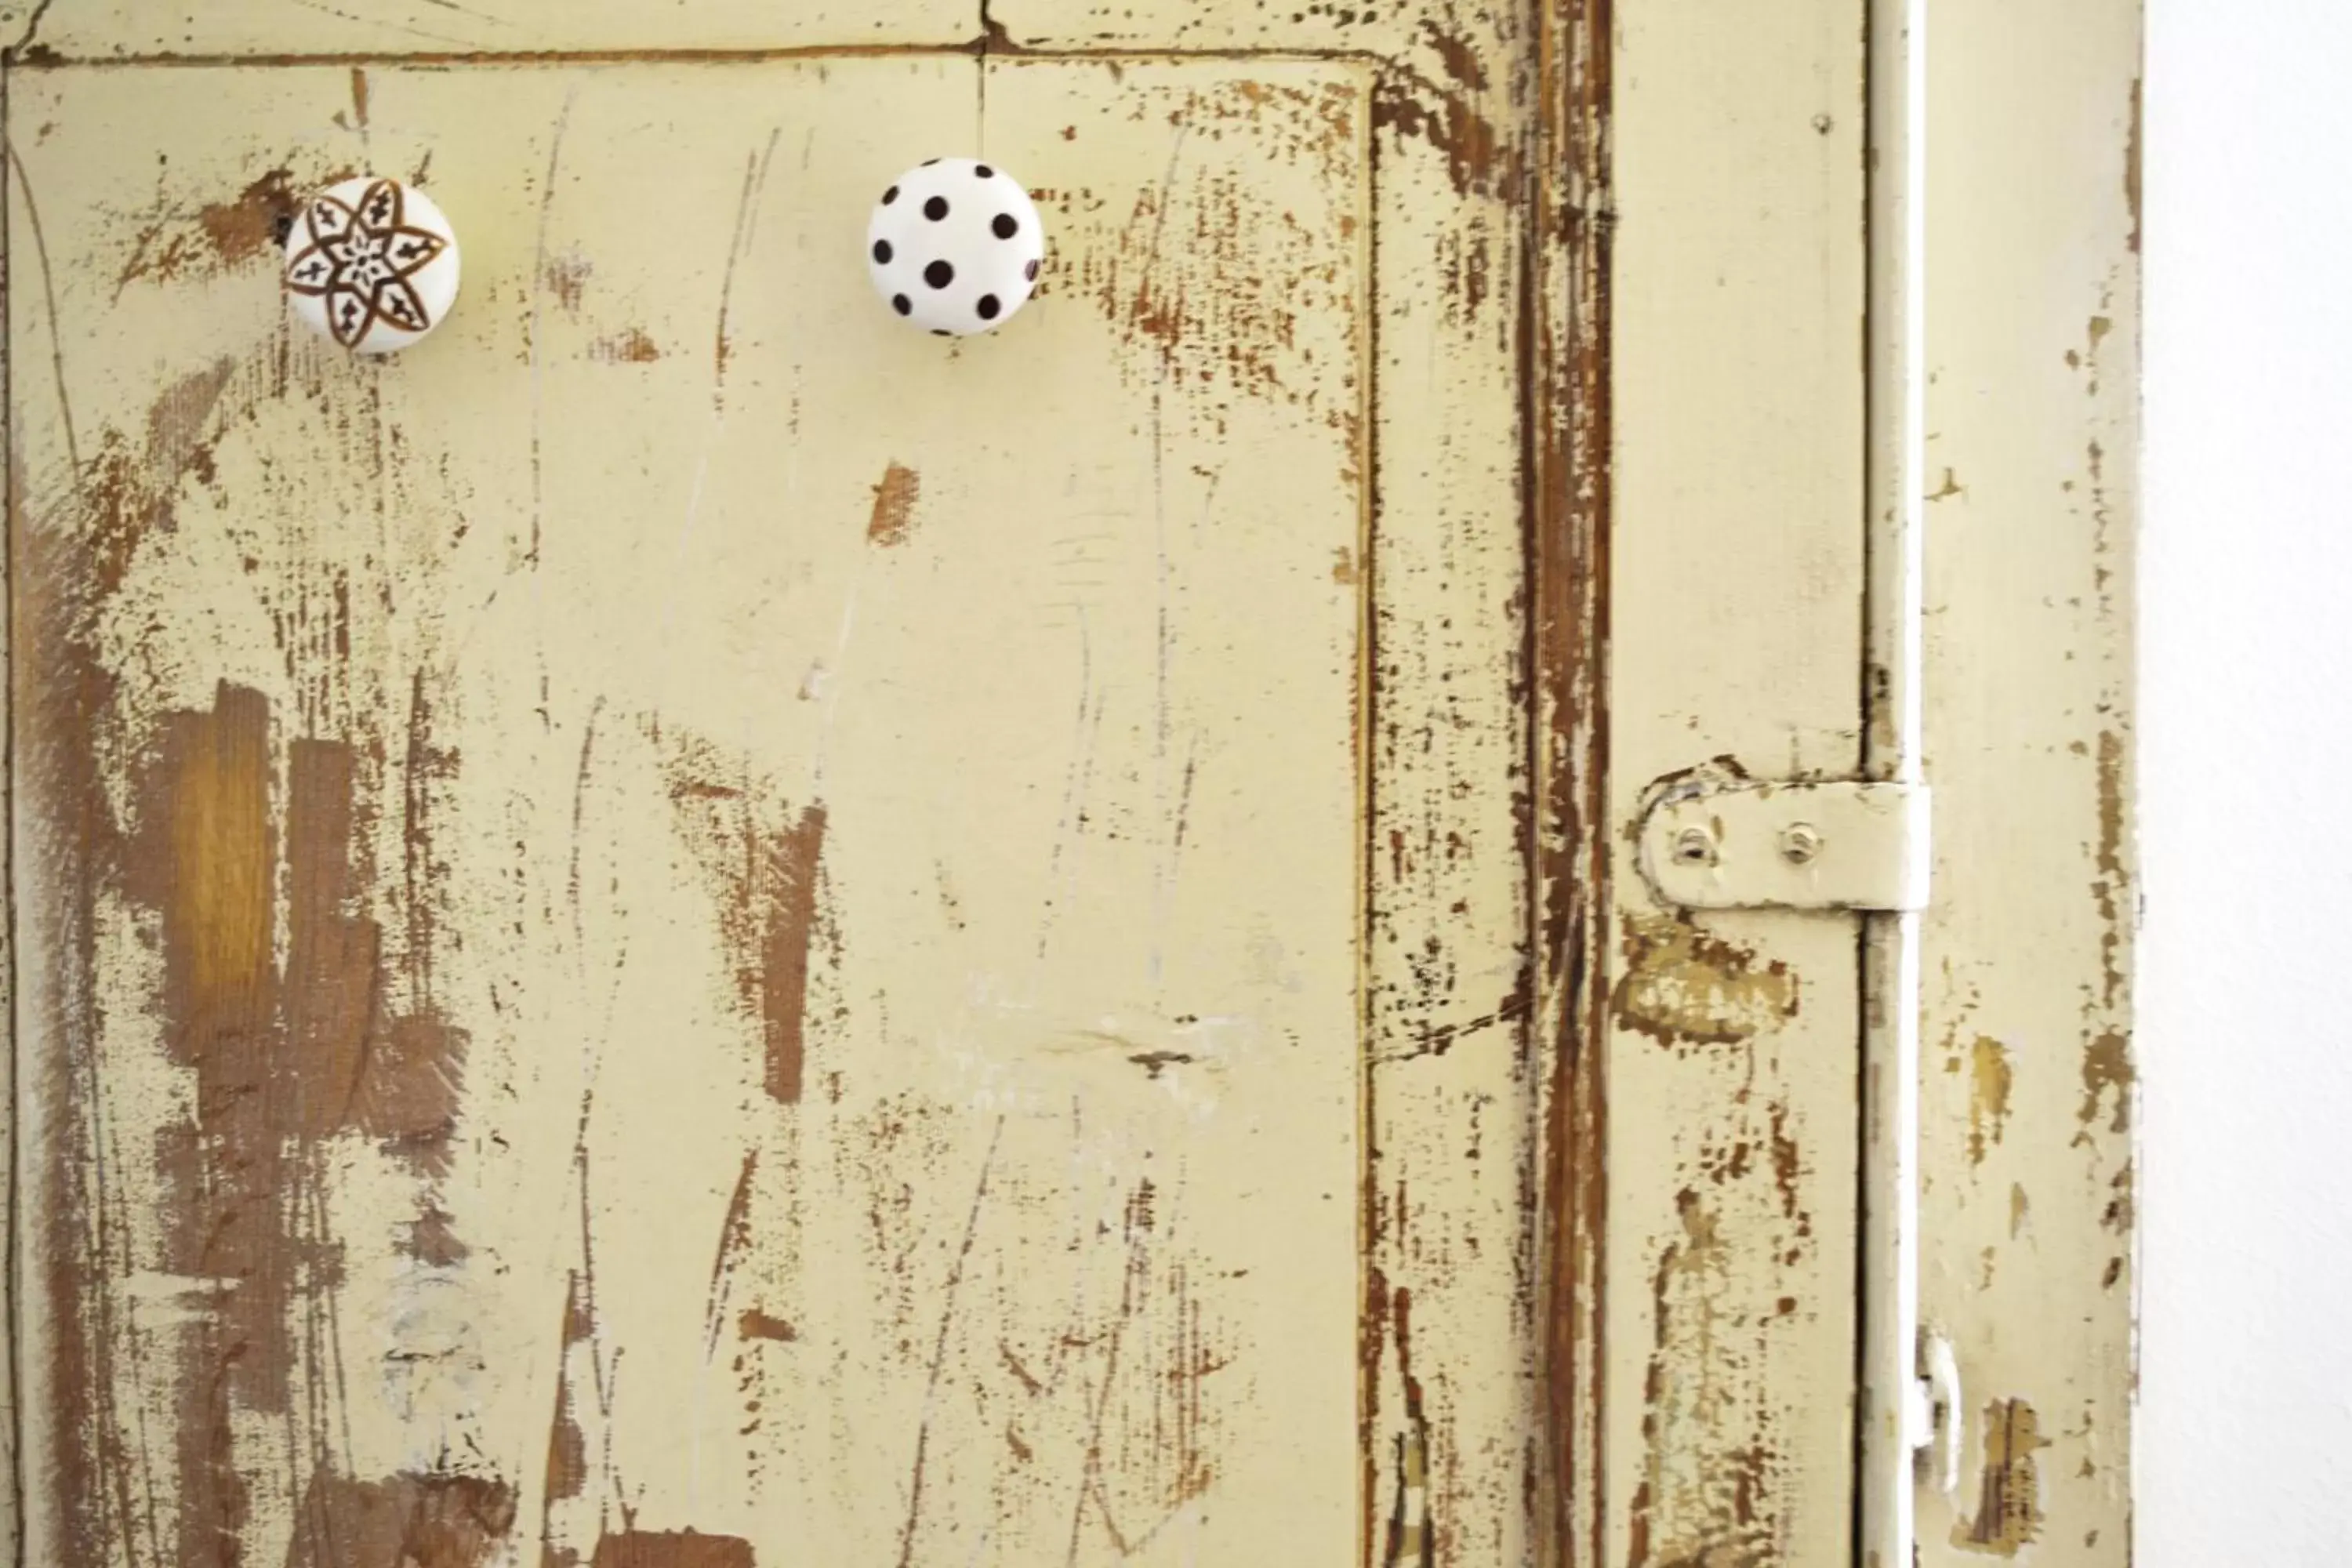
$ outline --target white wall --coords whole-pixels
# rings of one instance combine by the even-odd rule
[[[2141,1568],[2326,1568],[2352,1560],[2352,0],[2148,0],[2145,203],[2147,434],[2139,788],[2146,918],[2139,969],[2143,1142],[2143,1389],[2137,1506]]]

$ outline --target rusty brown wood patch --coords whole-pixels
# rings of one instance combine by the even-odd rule
[[[765,1092],[780,1104],[796,1104],[801,1098],[806,1055],[804,1030],[812,946],[820,940],[822,865],[826,814],[823,805],[785,805],[738,768],[720,770],[708,743],[673,737],[669,790],[679,828],[712,883],[740,1008],[759,1027]]]
[[[2036,1541],[2042,1525],[2038,1452],[2051,1445],[2041,1434],[2040,1418],[2030,1402],[2000,1399],[1989,1405],[1983,1414],[1983,1461],[1972,1517],[1954,1526],[1951,1543],[1971,1552],[2012,1559]]]
[[[1269,1413],[1342,1403],[1353,1356],[1287,1344],[1295,1314],[1349,1321],[1352,1224],[1327,1203],[1344,1134],[1349,958],[1348,593],[1328,563],[1360,544],[1360,238],[1302,218],[1290,243],[1329,289],[1290,315],[1208,310],[1189,347],[1249,372],[1156,384],[1150,335],[1078,315],[1069,363],[1108,372],[1068,406],[1113,402],[1114,475],[1167,454],[1172,525],[1156,547],[1098,532],[1056,556],[1076,510],[1005,510],[967,452],[914,472],[875,459],[846,489],[822,479],[824,533],[750,521],[743,475],[772,444],[722,446],[720,423],[786,422],[757,236],[806,220],[751,174],[718,191],[712,294],[699,324],[647,309],[646,252],[565,198],[598,110],[563,79],[509,79],[522,110],[434,72],[332,72],[339,133],[412,123],[419,89],[498,121],[542,240],[482,280],[452,357],[574,410],[440,420],[408,393],[433,363],[352,364],[286,335],[181,358],[153,389],[65,316],[19,315],[66,395],[16,403],[35,457],[16,473],[23,788],[57,900],[36,935],[45,1230],[37,1539],[79,1559],[192,1564],[272,1559],[463,1568],[534,1550],[546,1563],[746,1564],[788,1514],[835,1544],[881,1530],[913,1562],[980,1528],[1090,1563],[1168,1549],[1229,1517],[1300,1542],[1343,1503],[1345,1424],[1300,1445]],[[1329,206],[1361,236],[1360,72],[1297,63],[1164,68],[1139,89],[1194,130],[1120,129],[1135,77],[1088,65],[1092,137],[1186,155],[1169,196],[1255,233]],[[625,399],[710,476],[682,531],[628,536],[630,467],[604,468],[568,420],[605,397]],[[1027,816],[1036,750],[998,751],[969,726],[908,769],[875,741],[968,721],[1052,715],[1062,789]],[[240,299],[256,254],[134,271],[124,307]],[[1270,837],[1229,805],[1252,770],[1329,795],[1325,808]],[[1251,1192],[1258,1117],[1323,1150],[1272,1195]],[[960,584],[1007,561],[1044,572],[1000,624]],[[780,542],[803,552],[741,600],[666,616],[662,596],[758,576]],[[166,223],[219,203],[216,168],[167,180]],[[122,238],[104,203],[74,217],[72,268]],[[1285,1214],[1283,1243],[1214,1221],[1245,1197]],[[829,1471],[803,1437],[849,1402],[860,1412]],[[717,1481],[706,1509],[675,1467],[681,1421]],[[57,74],[50,93],[150,91],[120,73]],[[162,91],[234,96],[257,83],[171,71]],[[1262,126],[1275,142],[1263,191],[1232,171]],[[1155,880],[1171,901],[1153,931],[1121,915]],[[1074,257],[1119,243],[1120,227],[1076,223]],[[1247,682],[1199,677],[1254,643]],[[1239,413],[1255,445],[1236,457],[1213,444]],[[702,364],[638,345],[723,342]],[[1004,115],[1051,107],[1033,89],[992,100]],[[1196,626],[1184,604],[1256,607]],[[920,1054],[952,1038],[985,1072]],[[966,691],[908,712],[892,692]],[[1075,755],[1059,686],[1076,679]],[[92,157],[69,137],[32,160]]]
[[[665,72],[723,97],[686,54],[517,72],[499,195],[537,233],[444,344],[533,388],[460,438],[413,400],[430,359],[358,379],[287,341],[191,366],[150,416],[88,396],[16,506],[36,704],[22,720],[55,879],[86,890],[44,996],[66,1058],[47,1103],[69,1113],[138,1047],[104,1005],[140,994],[129,930],[152,938],[156,1025],[189,1100],[170,1105],[173,1275],[238,1280],[225,1307],[188,1295],[160,1337],[114,1289],[150,1247],[138,1195],[90,1183],[109,1126],[67,1114],[51,1124],[53,1384],[90,1394],[65,1506],[88,1532],[257,1541],[285,1523],[439,1567],[534,1545],[548,1564],[750,1564],[793,1510],[913,1564],[983,1535],[1074,1563],[1168,1552],[1219,1520],[1301,1517],[1378,1564],[1602,1560],[1610,1477],[1654,1466],[1641,1562],[1737,1546],[1768,1562],[1803,1467],[1759,1440],[1770,1406],[1675,1378],[1733,1324],[1761,1256],[1809,1243],[1812,1128],[1770,1091],[1693,1141],[1654,1299],[1622,1355],[1608,1355],[1607,1031],[1771,1068],[1801,988],[1778,954],[1681,924],[1610,929],[1605,742],[1612,432],[1612,18],[1606,5],[1427,5],[1314,36],[1345,59],[1275,59],[1239,7],[1162,21],[1182,62],[1068,43],[1075,7],[1023,0],[985,19],[978,65],[992,133],[1068,161],[1040,191],[1069,247],[1036,321],[1039,361],[1079,376],[1085,449],[1043,484],[994,459],[859,445],[782,361],[777,236],[801,222],[793,138],[694,103],[735,140],[670,177],[711,200],[681,305],[633,288],[646,258],[579,193],[628,168],[597,95]],[[1280,858],[1353,805],[1363,811],[1361,1064],[1324,1016],[1278,1009],[1359,982],[1316,945],[1319,909],[1223,939],[1186,889],[1321,886],[1339,863]],[[235,287],[267,257],[241,237],[274,186],[164,200],[162,225],[111,263],[131,304]],[[387,1343],[383,1303],[450,1285],[464,1333],[400,1327],[399,1415],[339,1439],[342,1377]],[[386,140],[467,71],[331,70],[340,132]],[[860,345],[902,399],[955,375],[984,413],[1006,403],[1005,341],[914,366],[929,343]],[[158,1427],[203,1428],[153,1506],[130,1443],[152,1368],[208,1384]],[[973,63],[937,52],[827,61],[839,77],[966,92]],[[585,499],[575,418],[625,403],[647,431]],[[1360,784],[1260,840],[1236,806],[1270,780]],[[975,750],[981,718],[1014,728],[1034,787],[936,764]],[[1648,1363],[1650,1454],[1608,1459],[1603,1394],[1632,1402]],[[296,1487],[244,1463],[252,1416],[283,1414]],[[752,429],[807,455],[793,511]],[[142,632],[175,592],[229,630]],[[808,1458],[820,1413],[857,1497],[832,1490]],[[1117,933],[1147,907],[1176,937],[1129,954]],[[1280,1142],[1190,1149],[1255,1113]],[[1743,1387],[1778,1376],[1759,1341],[1721,1372]],[[393,1464],[380,1450],[437,1430],[447,1452]],[[1283,1021],[1234,1037],[1235,994]],[[685,1449],[719,1506],[686,1502]],[[912,735],[927,768],[883,764]]]
[[[323,1474],[315,1479],[302,1505],[287,1568],[485,1568],[498,1561],[516,1519],[516,1497],[504,1484],[467,1476],[399,1476],[382,1482],[359,1482]],[[236,1562],[233,1541],[221,1542],[222,1562]]]
[[[1662,915],[1627,920],[1623,937],[1622,973],[1612,997],[1615,1017],[1623,1026],[1664,1045],[1683,1047],[1739,1046],[1800,1014],[1801,984],[1787,963],[1707,934],[1688,921]]]
[[[755,1561],[751,1545],[740,1538],[701,1534],[692,1531],[628,1531],[604,1535],[592,1560],[592,1568],[752,1568]]]
[[[1538,7],[1535,198],[1545,231],[1563,236],[1560,247],[1529,246],[1528,268],[1548,310],[1532,312],[1522,331],[1529,378],[1528,501],[1530,675],[1536,709],[1528,772],[1538,809],[1530,824],[1530,931],[1538,964],[1533,1039],[1550,1058],[1540,1158],[1541,1458],[1534,1489],[1539,1560],[1547,1568],[1601,1563],[1607,1551],[1606,1474],[1601,1414],[1608,1375],[1605,1316],[1608,1128],[1605,934],[1610,900],[1607,689],[1614,384],[1611,320],[1615,16],[1612,0]],[[1458,80],[1473,68],[1447,62]]]
[[[873,506],[866,536],[877,545],[893,546],[905,542],[912,524],[913,508],[919,493],[919,477],[914,470],[893,460],[886,468],[882,479],[875,487]]]

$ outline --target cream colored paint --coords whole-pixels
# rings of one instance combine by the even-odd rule
[[[1519,268],[1531,192],[1533,26],[1527,11],[1447,1],[1310,10],[1238,5],[1122,5],[1092,0],[994,0],[989,13],[1018,48],[1334,49],[1377,56],[1374,295],[1378,395],[1370,412],[1378,513],[1369,555],[1349,563],[1369,586],[1370,733],[1365,1163],[1366,1560],[1412,1568],[1424,1548],[1444,1563],[1546,1562],[1578,1546],[1546,1541],[1528,1518],[1546,1389],[1536,1343],[1539,1135],[1551,1062],[1528,1003],[1524,447],[1519,331],[1533,308]],[[1604,1391],[1586,1387],[1582,1420]]]
[[[1928,1323],[1953,1340],[1966,1394],[1959,1494],[1920,1498],[1921,1563],[1949,1567],[1998,1556],[2085,1566],[2129,1562],[2137,1215],[2130,981],[2137,887],[2131,832],[2135,539],[2138,506],[2138,3],[1932,8],[1927,45],[1928,174],[1927,766],[1937,791],[1935,896],[1924,919],[1922,1305]]]
[[[1055,286],[1003,336],[957,348],[904,330],[865,287],[855,219],[898,169],[975,131],[974,66],[952,60],[367,71],[364,127],[345,69],[102,71],[20,79],[11,96],[59,313],[18,296],[17,357],[61,365],[62,386],[22,383],[18,433],[36,527],[77,527],[65,411],[82,451],[145,430],[157,390],[224,356],[239,366],[200,431],[211,458],[136,548],[100,623],[100,660],[121,677],[123,753],[100,760],[116,814],[157,714],[209,708],[222,680],[268,697],[274,740],[378,737],[423,700],[443,769],[397,749],[383,761],[386,795],[433,795],[429,915],[394,876],[371,896],[387,933],[429,931],[436,1003],[471,1035],[460,1149],[433,1196],[471,1254],[457,1268],[397,1258],[376,1238],[415,1210],[415,1181],[360,1137],[332,1143],[323,1226],[342,1240],[333,1346],[299,1366],[295,1439],[356,1479],[452,1468],[506,1479],[534,1536],[559,1372],[569,1374],[592,1462],[587,1491],[552,1505],[547,1537],[588,1557],[623,1509],[643,1528],[743,1536],[767,1560],[997,1560],[1349,1562],[1355,1531],[1357,1053],[1357,591],[1331,571],[1362,533],[1363,77],[1349,65],[1016,67],[991,72],[981,149],[1016,149],[1055,225]],[[182,211],[277,161],[416,173],[427,155],[469,263],[463,306],[428,343],[379,367],[290,334],[267,265],[115,292],[136,210]],[[728,855],[817,804],[827,811],[803,1098],[776,1105],[724,957]],[[101,1100],[27,1107],[36,1148],[58,1115],[93,1115],[130,1152],[188,1112],[185,1074],[159,1057],[145,917],[117,903],[100,935]],[[133,1156],[113,1165],[131,1268],[111,1281],[149,1372],[119,1363],[118,1407],[173,1429],[171,1315],[205,1310],[203,1289],[142,1289],[168,1197]],[[1208,295],[1245,363],[1193,365],[1130,325],[1136,289]],[[234,1458],[253,1491],[247,1550],[283,1558],[296,1507],[268,1424],[243,1420]],[[35,1475],[77,1394],[47,1377],[38,1328],[29,1339]],[[869,539],[875,487],[898,461],[920,475],[901,542]],[[593,1250],[593,1338],[569,1353],[558,1335]],[[1246,255],[1286,279],[1261,303],[1211,267]],[[220,132],[195,158],[123,131],[193,123]],[[373,824],[375,863],[402,864],[399,810]],[[751,1310],[793,1325],[792,1343],[741,1337]],[[142,1468],[165,1521],[175,1507],[169,1463]],[[36,1491],[34,1555],[66,1552]],[[728,1238],[748,1163],[748,1247]],[[601,351],[623,332],[655,345],[645,361]],[[116,1561],[150,1561],[124,1520]],[[27,965],[56,961],[37,922]]]
[[[761,1552],[894,1561],[1523,1562],[1839,1561],[1849,1542],[1858,952],[1850,918],[1664,912],[1633,872],[1632,830],[1652,780],[1727,756],[1759,777],[1849,776],[1859,766],[1863,490],[1862,5],[1822,0],[1735,18],[1682,3],[1619,7],[1612,182],[1580,190],[1581,233],[1613,223],[1614,472],[1608,726],[1616,918],[1596,984],[1610,1000],[1604,1274],[1585,1279],[1598,1376],[1552,1417],[1601,1439],[1570,1506],[1599,1533],[1545,1542],[1526,1515],[1548,1399],[1534,1315],[1550,1018],[1528,1020],[1523,330],[1561,304],[1524,295],[1538,38],[1524,16],[1437,1],[1365,13],[1024,1],[878,16],[720,5],[675,17],[601,6],[415,13],[51,1],[29,42],[65,57],[955,47],[987,37],[989,56],[14,72],[13,363],[21,527],[73,526],[61,385],[86,461],[107,432],[170,471],[174,527],[145,533],[100,629],[132,723],[98,762],[105,809],[124,819],[156,715],[210,707],[223,676],[270,697],[280,775],[293,732],[380,736],[379,797],[420,781],[434,825],[427,936],[397,875],[366,894],[391,947],[436,942],[436,992],[472,1029],[463,1155],[435,1187],[474,1253],[436,1274],[380,1242],[420,1201],[417,1178],[362,1137],[337,1143],[324,1222],[352,1242],[332,1300],[361,1378],[334,1465],[362,1480],[419,1467],[498,1476],[515,1489],[513,1542],[590,1551],[614,1528],[739,1532]],[[216,265],[206,221],[280,162],[296,187],[359,163],[428,177],[469,247],[467,300],[430,344],[366,377],[281,325],[266,253]],[[1047,292],[1002,338],[950,351],[881,315],[845,248],[877,177],[971,143],[1032,184],[1056,227]],[[771,1096],[726,896],[734,842],[788,843],[823,802],[824,871],[797,1104]],[[187,1116],[186,1075],[159,1055],[152,918],[119,899],[100,910],[102,1095],[25,1107],[36,1159],[60,1108],[98,1109],[117,1138]],[[122,1345],[160,1354],[207,1291],[150,1268],[164,1194],[121,1161]],[[568,1386],[592,1466],[587,1489],[546,1505],[550,1418]],[[1930,1101],[1930,1164],[1955,1125],[2019,1140],[2021,1110]],[[268,1561],[290,1531],[291,1476],[257,1472],[256,1550]],[[593,1335],[566,1335],[584,1215],[596,1253]],[[1277,51],[1312,58],[1055,61],[1052,51]],[[165,1428],[173,1411],[131,1364],[118,1408]],[[158,395],[224,359],[242,364],[199,409]],[[27,1408],[57,1416],[34,1301]],[[29,196],[46,219],[44,288],[28,285]],[[407,852],[390,810],[368,838],[381,868]],[[433,682],[423,751],[406,738],[420,670]],[[26,1016],[46,1005],[33,899]],[[31,1527],[55,1538],[37,1446]],[[173,127],[171,163],[121,128]]]
[[[1860,762],[1864,488],[1862,8],[1824,3],[1745,10],[1662,3],[1624,8],[1618,69],[1615,340],[1618,409],[1612,597],[1612,796],[1618,826],[1616,1027],[1611,1037],[1607,1443],[1612,1564],[1843,1562],[1850,1552],[1858,974],[1856,917],[1766,912],[1677,918],[1652,903],[1635,865],[1637,824],[1652,781],[1727,756],[1758,778],[1853,777]],[[1734,1003],[1762,986],[1780,1000],[1760,1010]]]
[[[804,47],[940,46],[964,42],[980,35],[972,0],[891,0],[884,6],[822,0],[780,5],[758,0],[700,0],[695,5],[656,8],[625,0],[486,0],[479,5],[437,0],[381,0],[373,4],[332,5],[297,0],[241,0],[226,5],[193,5],[184,0],[13,0],[0,14],[15,42],[77,58],[367,54],[518,54],[614,49],[730,50]]]

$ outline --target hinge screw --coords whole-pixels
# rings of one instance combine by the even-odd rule
[[[1693,826],[1680,829],[1674,842],[1674,857],[1681,864],[1696,866],[1716,864],[1717,851],[1714,837],[1704,827]]]
[[[1786,828],[1780,837],[1780,851],[1784,859],[1792,865],[1801,866],[1808,864],[1816,858],[1822,848],[1822,839],[1818,830],[1809,824],[1798,823]]]

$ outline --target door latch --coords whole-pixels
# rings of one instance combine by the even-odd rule
[[[1956,1352],[1949,1339],[1923,1328],[1919,1335],[1917,1355],[1918,1375],[1912,1391],[1907,1442],[1916,1458],[1919,1479],[1946,1497],[1957,1495],[1960,1480],[1962,1397]]]
[[[1653,797],[1642,824],[1639,864],[1659,900],[1683,909],[1915,911],[1926,907],[1930,874],[1930,792],[1925,784],[1836,781],[1770,783],[1694,775],[1664,785]]]

